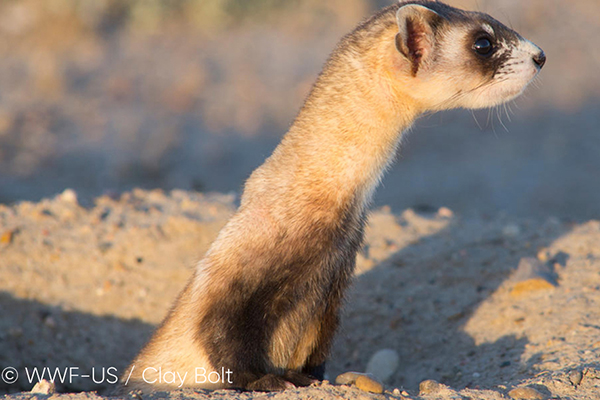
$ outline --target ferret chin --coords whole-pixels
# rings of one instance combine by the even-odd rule
[[[328,60],[294,122],[272,155],[246,181],[239,209],[218,236],[161,325],[122,377],[121,389],[168,390],[180,387],[207,388],[240,388],[250,390],[277,390],[309,384],[321,376],[337,326],[344,293],[350,282],[363,236],[366,210],[374,190],[394,156],[403,132],[424,112],[463,107],[477,108],[494,106],[518,96],[546,62],[542,50],[487,14],[460,10],[436,1],[407,1],[387,7],[365,21],[342,39]],[[167,372],[182,379],[164,379]]]

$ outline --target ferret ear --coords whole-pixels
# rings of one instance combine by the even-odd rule
[[[400,7],[396,14],[399,32],[396,36],[396,47],[400,53],[404,55],[411,64],[413,76],[416,76],[419,69],[428,59],[432,53],[435,44],[434,31],[434,27],[440,22],[441,18],[436,12],[424,6],[416,4],[409,4]]]

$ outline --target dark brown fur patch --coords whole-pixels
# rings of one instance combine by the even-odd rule
[[[280,241],[275,247],[279,250],[268,261],[263,259],[246,259],[239,276],[232,279],[224,292],[215,293],[216,297],[209,303],[199,326],[199,340],[205,345],[211,364],[218,369],[224,367],[232,370],[233,387],[254,388],[253,381],[278,370],[269,360],[269,351],[277,328],[283,321],[296,327],[295,331],[300,337],[307,321],[294,319],[292,314],[300,308],[305,310],[304,315],[314,317],[322,321],[315,349],[303,367],[308,371],[315,369],[324,362],[338,324],[338,314],[344,291],[350,281],[354,266],[354,259],[362,240],[364,217],[356,218],[355,211],[347,210],[336,226],[323,226],[311,230],[312,236],[301,235],[290,242],[286,236],[280,236]],[[256,271],[265,271],[261,279],[256,279]],[[246,279],[245,274],[253,274],[252,279]]]
[[[424,27],[412,20],[408,20],[407,23],[407,29],[409,33],[409,37],[407,39],[407,44],[409,53],[409,57],[411,61],[412,65],[411,74],[416,77],[420,65],[422,61],[423,53],[423,46],[426,45],[423,41],[427,40],[423,37],[427,34],[423,31]]]
[[[490,79],[494,78],[503,65],[505,65],[511,57],[511,47],[515,47],[519,39],[519,35],[515,32],[498,23],[484,14],[481,14],[481,21],[476,21],[472,23],[473,27],[471,34],[465,37],[465,52],[470,55],[473,61],[469,64],[474,68],[477,68],[484,76],[488,76]],[[480,38],[486,38],[491,41],[493,48],[492,52],[488,55],[478,55],[473,48],[474,43]],[[494,36],[481,29],[480,24],[486,23],[493,27],[495,34]],[[500,40],[506,43],[509,48],[501,48]]]

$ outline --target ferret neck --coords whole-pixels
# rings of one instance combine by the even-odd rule
[[[316,83],[304,106],[278,149],[282,153],[294,152],[294,166],[302,178],[295,181],[310,183],[302,188],[322,195],[326,186],[341,199],[355,199],[364,205],[368,202],[383,173],[394,157],[403,132],[412,124],[419,112],[409,98],[402,99],[392,91],[386,65],[364,65],[367,61],[354,59],[346,60],[341,57],[330,61]]]

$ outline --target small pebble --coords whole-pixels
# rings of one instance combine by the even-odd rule
[[[570,381],[574,386],[578,386],[581,382],[583,378],[583,375],[581,371],[573,370],[569,372],[568,376]]]
[[[22,336],[23,334],[23,329],[19,327],[10,327],[8,330],[9,335],[15,338],[18,338]]]
[[[540,290],[548,289],[552,289],[558,285],[556,278],[556,274],[552,271],[551,267],[535,258],[522,258],[519,262],[517,269],[511,278],[515,283],[511,290],[511,295],[518,297],[524,294]]]
[[[346,372],[337,376],[335,380],[335,383],[339,385],[350,385],[356,382],[356,379],[363,374],[356,372]]]
[[[339,385],[350,385],[354,384],[361,390],[373,393],[383,393],[383,384],[374,376],[370,374],[361,373],[357,372],[347,372],[342,374],[341,374],[336,378],[335,383]]]
[[[355,384],[357,388],[366,392],[375,393],[379,394],[383,392],[383,385],[376,380],[366,375],[360,375],[356,380]]]
[[[78,201],[76,192],[72,189],[66,189],[59,195],[59,199],[64,202],[73,204],[77,204]]]
[[[439,217],[446,218],[451,218],[455,215],[454,214],[449,208],[445,207],[440,207],[442,208],[439,208],[437,213]]]
[[[503,235],[507,237],[514,237],[518,236],[521,232],[521,230],[518,225],[514,224],[509,224],[504,227],[502,231]]]
[[[47,380],[43,379],[42,380],[35,384],[36,385],[32,388],[31,393],[46,394],[52,394],[56,391],[54,382],[51,382]]]
[[[542,262],[547,262],[549,258],[548,250],[547,249],[543,249],[537,252],[537,259]]]
[[[516,388],[510,391],[508,394],[510,397],[516,400],[544,400],[545,396],[541,393],[533,388],[527,387],[522,387],[520,388]]]
[[[398,388],[394,388],[392,392],[393,395],[396,396],[400,396],[401,394],[400,390]]]
[[[354,372],[351,371],[338,375],[335,381],[336,384],[341,385],[350,385],[355,383],[359,376],[365,376],[371,379],[376,380],[378,378],[371,374],[366,373]]]
[[[4,232],[0,237],[0,244],[8,244],[12,243],[14,235],[14,231],[12,230],[11,230]]]
[[[432,380],[425,380],[420,383],[419,386],[420,395],[424,395],[437,393],[438,392],[444,388],[444,385],[437,382],[438,381]]]
[[[538,278],[530,279],[526,281],[519,282],[514,285],[510,292],[511,295],[515,297],[520,297],[526,294],[542,290],[554,289],[556,287],[544,279]]]
[[[56,327],[56,323],[52,316],[49,316],[44,319],[44,323],[47,327],[51,328],[55,328]]]
[[[367,364],[366,371],[367,374],[372,374],[382,381],[385,381],[395,373],[399,364],[399,355],[394,349],[381,349],[373,355]]]

